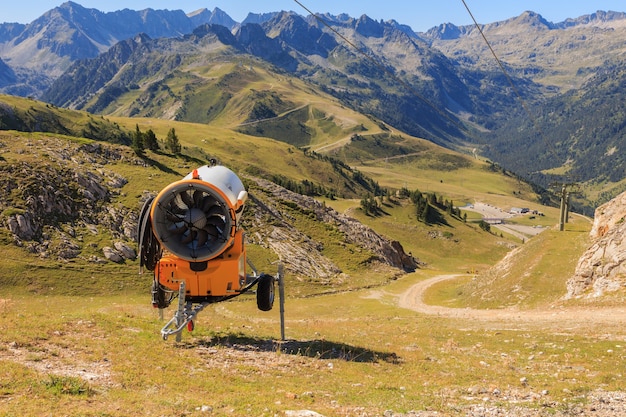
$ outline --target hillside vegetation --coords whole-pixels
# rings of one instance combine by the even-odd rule
[[[489,164],[454,153],[427,142],[379,128],[366,118],[359,119],[375,133],[354,135],[343,143],[346,132],[338,128],[326,136],[328,142],[342,142],[339,153],[333,151],[326,155],[298,148],[280,141],[246,135],[224,127],[154,119],[120,118],[115,117],[101,121],[124,132],[152,130],[161,142],[161,152],[144,151],[140,156],[128,148],[107,143],[44,133],[24,133],[6,130],[2,134],[2,155],[7,192],[2,209],[3,221],[16,214],[28,213],[32,216],[34,244],[18,239],[20,245],[37,255],[43,264],[65,253],[73,254],[62,268],[75,267],[77,272],[91,275],[90,267],[100,267],[98,259],[104,246],[112,246],[117,239],[133,246],[136,214],[146,196],[181,178],[194,168],[214,159],[236,170],[247,183],[253,198],[244,218],[253,242],[251,252],[261,255],[260,266],[269,268],[278,255],[269,253],[262,243],[273,226],[257,219],[259,202],[287,213],[294,228],[294,241],[306,236],[317,241],[327,257],[349,276],[364,276],[363,271],[370,270],[372,254],[348,255],[353,251],[362,252],[357,246],[348,251],[339,249],[345,244],[342,232],[335,237],[308,220],[310,213],[273,197],[267,202],[267,192],[253,178],[263,178],[298,192],[320,198],[340,213],[348,213],[392,240],[397,240],[426,266],[438,268],[438,245],[451,245],[461,251],[473,251],[484,255],[467,257],[466,262],[488,265],[504,253],[511,239],[484,232],[473,223],[449,215],[444,207],[433,207],[435,222],[421,223],[415,207],[408,197],[396,194],[403,189],[436,194],[438,199],[459,206],[478,199],[489,200],[499,194],[512,198],[510,205],[521,205],[524,198],[537,199],[530,187],[499,172],[492,171]],[[349,288],[381,283],[397,274],[383,269],[379,278],[359,280],[340,280]],[[173,127],[182,144],[181,154],[175,155],[165,149],[163,139]],[[360,201],[368,196],[376,197],[381,207],[375,216],[363,212]],[[33,275],[35,268],[20,257],[9,257],[17,262],[15,268]],[[13,100],[13,107],[18,110],[40,104],[27,99]],[[406,158],[384,158],[386,150],[407,154]],[[76,200],[77,206],[73,208],[57,202],[60,197]],[[38,195],[52,201],[34,206],[29,201]],[[82,113],[65,111],[63,121]],[[68,290],[72,283],[64,282],[55,291]],[[433,233],[447,237],[440,242],[428,236]],[[43,190],[59,188],[64,183],[67,191],[48,192]],[[316,278],[306,272],[298,272],[308,281]],[[467,183],[454,181],[455,173],[459,174]],[[338,113],[333,120],[339,120],[351,113]],[[10,232],[6,231],[6,242],[11,242]],[[365,165],[350,166],[358,160]],[[474,245],[477,238],[485,244]],[[94,282],[95,288],[101,288],[101,283]],[[476,269],[472,265],[459,268]],[[82,123],[91,123],[87,116]]]
[[[419,35],[397,22],[326,15],[326,20],[380,61],[372,62],[314,20],[287,12],[253,16],[260,24],[238,26],[220,10],[190,16],[149,10],[138,27],[127,23],[140,14],[127,10],[105,15],[68,1],[31,25],[0,26],[7,38],[2,45],[18,68],[6,67],[8,91],[39,92],[47,102],[0,95],[0,370],[0,415],[145,416],[407,416],[620,417],[626,414],[624,288],[602,297],[563,298],[580,255],[590,246],[590,219],[576,215],[559,232],[557,200],[546,188],[555,181],[581,181],[580,205],[593,206],[623,189],[621,93],[623,76],[619,38],[626,15],[600,14],[554,26],[532,13],[486,27],[517,87],[538,120],[528,120],[505,77],[485,55],[485,47],[471,28],[443,28]],[[252,294],[206,307],[181,341],[163,340],[159,331],[175,312],[166,308],[163,318],[151,305],[151,273],[140,274],[135,241],[139,210],[146,199],[201,165],[216,161],[236,171],[250,194],[242,218],[248,256],[259,272],[285,271],[285,336],[282,340],[278,300],[271,312],[259,312]],[[512,208],[528,208],[528,213],[507,217]],[[530,185],[522,176],[538,179]]]
[[[517,410],[564,415],[620,400],[613,394],[596,402],[597,387],[612,394],[623,390],[623,378],[615,373],[623,360],[623,328],[608,324],[599,332],[594,326],[575,326],[563,331],[559,322],[472,321],[424,315],[398,306],[398,298],[417,282],[445,273],[463,277],[429,291],[428,299],[461,307],[558,306],[575,251],[562,251],[571,236],[579,249],[586,242],[586,220],[576,218],[565,233],[548,230],[528,241],[497,230],[481,228],[479,215],[462,209],[468,203],[482,202],[506,209],[525,206],[545,213],[539,218],[520,217],[512,222],[550,228],[557,222],[558,209],[541,205],[532,187],[490,163],[450,151],[349,111],[342,112],[331,102],[302,108],[309,117],[299,120],[313,131],[327,129],[317,145],[302,150],[286,139],[244,134],[237,125],[201,124],[149,118],[109,117],[101,120],[126,132],[153,130],[161,150],[137,152],[128,146],[61,134],[4,130],[0,132],[1,201],[0,216],[4,225],[10,217],[33,212],[32,224],[39,226],[31,239],[20,239],[6,228],[0,229],[0,252],[5,262],[0,277],[0,363],[8,377],[0,382],[0,410],[7,415],[36,415],[45,412],[74,415],[134,415],[140,408],[145,415],[287,415],[288,410],[314,410],[324,415],[404,415],[414,409],[458,416],[483,409],[485,402],[512,415]],[[118,264],[103,259],[102,248],[121,241],[132,247],[137,214],[143,199],[213,158],[238,172],[251,194],[244,216],[250,258],[259,270],[275,274],[279,259],[286,266],[286,341],[280,341],[278,308],[268,313],[259,313],[251,296],[209,307],[199,316],[194,333],[185,333],[182,343],[161,340],[159,330],[164,324],[150,305],[150,275],[138,275],[138,262],[129,258]],[[364,241],[378,234],[396,241],[421,264],[410,273],[388,264],[359,240],[350,240],[337,223],[320,222],[315,211],[278,185],[266,185],[268,180],[311,196],[324,207],[355,218],[365,226]],[[418,192],[435,198],[426,221],[422,221],[410,196]],[[504,267],[510,274],[497,274],[490,268],[517,246],[520,262]],[[267,239],[277,231],[286,247],[308,249],[291,254],[272,251]],[[168,151],[163,139],[174,128],[182,146],[179,154]],[[323,276],[300,265],[293,257],[312,259],[310,264],[335,273]],[[21,115],[31,106],[46,106],[26,99],[11,102]],[[550,291],[534,292],[538,281],[549,280]],[[376,209],[366,213],[362,201],[374,198]],[[333,107],[333,117],[323,116],[320,109]],[[523,297],[509,297],[514,286]],[[276,119],[299,116],[282,112]],[[68,112],[66,118],[84,114]]]
[[[28,132],[46,132],[123,144],[130,145],[131,139],[128,131],[122,129],[117,125],[99,116],[95,116],[85,112],[71,111],[34,100],[26,100],[22,98],[6,95],[0,95],[0,130],[14,130]]]

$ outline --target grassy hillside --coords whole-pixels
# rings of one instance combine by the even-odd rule
[[[112,118],[112,123],[130,131],[152,129],[161,141],[173,127],[183,146],[182,155],[147,151],[142,159],[125,146],[99,144],[116,158],[107,160],[79,150],[95,141],[59,135],[0,131],[0,167],[27,166],[32,172],[65,168],[109,178],[122,177],[128,181],[110,196],[109,206],[131,218],[145,192],[156,191],[213,157],[247,177],[279,174],[294,181],[311,180],[336,190],[335,198],[318,196],[325,204],[351,216],[401,244],[424,264],[413,274],[399,274],[367,260],[370,255],[343,241],[332,225],[322,224],[287,202],[283,202],[296,229],[323,247],[323,252],[345,271],[329,283],[290,274],[286,276],[286,339],[280,342],[278,307],[267,313],[258,312],[252,295],[211,306],[199,315],[194,333],[185,333],[181,343],[161,340],[159,331],[164,324],[150,304],[150,274],[139,275],[136,260],[122,264],[90,262],[104,247],[120,237],[120,231],[98,227],[97,233],[79,220],[48,226],[43,237],[50,250],[34,253],[31,242],[16,242],[6,228],[0,229],[0,253],[4,261],[0,277],[0,366],[8,377],[0,380],[0,415],[56,414],[118,416],[133,415],[141,408],[143,415],[283,415],[289,410],[313,410],[327,416],[401,414],[423,409],[449,416],[465,415],[487,404],[507,411],[523,405],[530,412],[557,414],[569,410],[584,410],[598,386],[609,393],[624,390],[622,379],[616,372],[623,360],[623,327],[614,325],[569,327],[565,332],[558,322],[517,323],[496,320],[489,322],[423,315],[398,306],[398,298],[417,282],[442,274],[459,274],[466,278],[433,287],[426,297],[439,304],[493,308],[512,305],[523,308],[552,304],[564,291],[563,284],[577,252],[585,245],[588,223],[576,217],[565,233],[548,230],[524,243],[514,236],[480,229],[477,215],[468,211],[466,220],[440,210],[437,223],[418,222],[414,204],[391,191],[383,200],[378,215],[368,215],[360,208],[361,197],[369,191],[351,176],[355,171],[394,192],[403,188],[436,194],[458,206],[480,201],[501,207],[528,206],[546,212],[542,219],[519,218],[518,223],[552,225],[557,223],[557,210],[540,206],[530,187],[482,162],[382,128],[342,139],[343,130],[313,153],[273,139],[249,136],[226,127],[151,119]],[[275,272],[277,255],[258,244],[248,244],[249,255],[260,270]],[[82,256],[64,261],[54,257],[56,248],[73,234],[82,250]],[[12,207],[2,207],[1,218],[28,207],[23,195],[11,194]],[[519,247],[506,266],[506,274],[494,275],[492,267],[514,247]],[[251,235],[268,232],[273,225],[253,226],[250,216],[245,219]],[[250,192],[266,199],[263,189],[252,185]],[[243,214],[248,217],[256,210],[252,203]]]
[[[517,308],[525,309],[563,305],[562,298],[565,292],[567,281],[573,274],[579,258],[589,246],[589,233],[591,226],[590,220],[582,217],[574,217],[565,231],[561,232],[554,228],[548,230],[531,239],[525,244],[510,252],[493,267],[467,276],[454,282],[447,282],[431,287],[428,296],[429,303],[460,307],[471,307],[484,309]],[[569,301],[570,306],[582,301]],[[594,304],[598,305],[603,302],[598,300]]]
[[[71,111],[37,101],[6,95],[0,95],[0,130],[16,130],[28,132],[50,132],[64,135],[87,138],[122,144],[130,144],[130,136],[128,132],[103,117],[95,116],[85,112]]]
[[[122,131],[153,130],[161,144],[161,152],[146,151],[143,157],[138,157],[128,148],[111,147],[121,156],[109,161],[99,160],[104,166],[83,163],[84,154],[72,157],[77,169],[95,169],[125,179],[123,187],[112,195],[110,202],[136,214],[145,193],[155,192],[213,158],[242,174],[299,184],[312,183],[329,193],[318,195],[330,206],[357,219],[392,240],[397,240],[429,269],[458,272],[485,270],[503,256],[511,246],[522,244],[518,238],[497,232],[486,233],[477,226],[478,218],[467,212],[469,222],[440,211],[441,221],[431,224],[420,222],[413,204],[406,198],[395,197],[396,190],[405,189],[433,193],[459,207],[479,201],[507,209],[514,206],[532,206],[545,212],[544,224],[556,224],[556,210],[540,206],[536,196],[528,185],[492,169],[491,164],[450,151],[426,141],[404,135],[384,125],[345,110],[334,108],[332,118],[309,105],[303,108],[326,130],[314,152],[302,150],[281,141],[247,135],[224,126],[177,122],[166,120],[113,117],[104,121]],[[8,164],[37,161],[47,166],[57,166],[89,140],[58,136],[4,132],[2,160]],[[363,273],[368,263],[353,266],[342,250],[330,251],[340,242],[330,243],[331,235],[316,232],[316,224],[308,222],[305,214],[296,211],[291,214],[307,236],[316,236],[331,257],[352,275],[363,276],[361,284],[351,281],[348,288],[385,282],[387,273],[377,274],[378,278],[367,278]],[[85,256],[97,256],[103,246],[112,244],[116,231],[94,235],[83,230],[79,244]],[[372,185],[385,190],[390,197],[384,200],[381,213],[373,218],[360,209],[360,199],[373,192]],[[170,155],[164,147],[163,139],[173,127],[182,145],[182,155]],[[276,256],[251,244],[251,253],[260,256],[261,267],[270,267]],[[63,121],[78,118],[87,124],[91,116],[84,113],[59,110]],[[89,268],[94,267],[77,259],[62,267],[61,272],[76,262],[75,273],[90,275]],[[22,274],[39,276],[29,261],[14,265]],[[13,99],[13,107],[21,109],[41,103]],[[52,227],[52,241],[62,240],[63,228]],[[63,285],[51,286],[62,292],[71,291],[72,282],[63,281]],[[93,281],[94,291],[104,286]],[[269,231],[260,229],[251,232],[264,234]],[[35,261],[45,265],[49,259]],[[12,242],[7,231],[6,243]],[[11,255],[10,259],[22,259]]]
[[[226,127],[252,136],[273,138],[299,147],[324,145],[328,141],[346,137],[355,132],[380,130],[375,122],[341,105],[338,100],[313,88],[302,80],[268,69],[267,65],[244,56],[237,61],[220,59],[216,62],[203,64],[191,63],[185,70],[157,81],[151,79],[143,80],[141,88],[128,91],[109,104],[106,109],[101,109],[102,113],[117,116],[149,117],[170,120],[182,120],[195,123],[210,123],[212,127]]]

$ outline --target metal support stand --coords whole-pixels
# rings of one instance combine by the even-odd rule
[[[179,283],[179,291],[178,308],[174,316],[175,321],[177,329],[181,330],[185,324],[185,304],[186,284],[184,280]],[[179,330],[176,334],[176,342],[180,342],[182,338],[182,334]]]
[[[195,307],[191,301],[186,301],[186,282],[183,280],[179,282],[177,310],[171,320],[169,320],[161,330],[161,335],[163,340],[167,340],[170,335],[176,335],[176,342],[180,342],[182,338],[182,332],[187,325],[190,331],[193,329],[193,322],[198,314],[206,307],[216,301],[197,304]],[[285,342],[285,309],[284,272],[283,265],[279,264],[276,279],[278,281],[279,291],[281,340]],[[261,278],[257,273],[253,265],[250,264],[254,272],[254,276],[248,277],[245,287],[239,292],[235,294],[224,297],[218,301],[224,301],[233,298],[246,292],[259,282]],[[159,309],[159,317],[163,319],[163,309]]]
[[[284,306],[284,281],[283,266],[281,262],[278,267],[278,279],[279,293],[280,315],[281,337],[281,341],[285,341],[285,329]]]
[[[185,282],[181,281],[179,285],[179,294],[178,307],[172,319],[161,329],[161,333],[163,340],[167,340],[170,335],[175,334],[177,342],[180,342],[182,338],[182,332],[187,325],[194,320],[197,314],[211,303],[203,303],[193,307],[192,302],[185,302],[185,296],[186,292],[185,287]]]
[[[172,319],[161,329],[161,333],[163,340],[167,340],[170,335],[175,334],[177,343],[181,341],[182,337],[181,333],[190,322],[192,327],[191,326],[190,331],[193,327],[193,321],[199,312],[214,302],[206,302],[199,304],[194,307],[192,302],[186,302],[185,299],[186,292],[185,285],[185,281],[181,281],[179,285],[179,294],[178,307]],[[251,288],[258,283],[259,277],[256,277],[250,282],[239,292],[232,295],[223,297],[220,301],[225,301],[238,296],[246,292]]]

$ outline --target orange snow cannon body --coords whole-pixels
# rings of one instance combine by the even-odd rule
[[[155,271],[159,284],[174,292],[179,290],[181,281],[185,281],[186,297],[200,301],[209,297],[221,297],[231,295],[240,291],[246,285],[245,260],[245,249],[243,245],[243,234],[239,231],[235,237],[233,246],[226,250],[223,255],[211,261],[197,262],[189,262],[165,253],[159,262]]]
[[[173,291],[178,291],[180,281],[186,281],[186,297],[199,301],[213,297],[221,297],[234,294],[242,289],[246,283],[246,257],[243,239],[243,231],[239,226],[239,222],[247,196],[243,184],[233,172],[222,166],[204,167],[195,170],[182,180],[171,184],[159,193],[152,204],[150,215],[155,236],[165,250],[155,269],[159,284]]]
[[[256,270],[251,277],[246,272],[247,263],[243,229],[240,225],[241,217],[248,194],[242,182],[232,170],[219,165],[199,167],[179,181],[173,183],[163,189],[157,196],[146,201],[140,213],[137,238],[140,256],[140,273],[145,268],[153,272],[152,297],[153,306],[163,311],[178,296],[178,309],[173,318],[161,331],[164,339],[175,333],[178,341],[183,328],[193,329],[196,315],[207,305],[227,300],[242,294],[257,285],[257,305],[260,310],[267,311],[273,307],[275,277],[268,274],[257,275]]]

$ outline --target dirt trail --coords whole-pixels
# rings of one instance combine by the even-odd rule
[[[535,325],[563,330],[588,329],[593,328],[597,330],[601,329],[626,335],[626,307],[565,307],[557,306],[553,308],[532,310],[520,310],[515,308],[482,310],[467,308],[451,308],[425,304],[423,298],[426,290],[431,286],[440,282],[456,278],[462,275],[441,275],[422,281],[412,286],[399,297],[399,306],[425,314],[434,315],[450,318],[464,319],[470,322],[475,321],[500,325],[504,324],[508,326]]]

